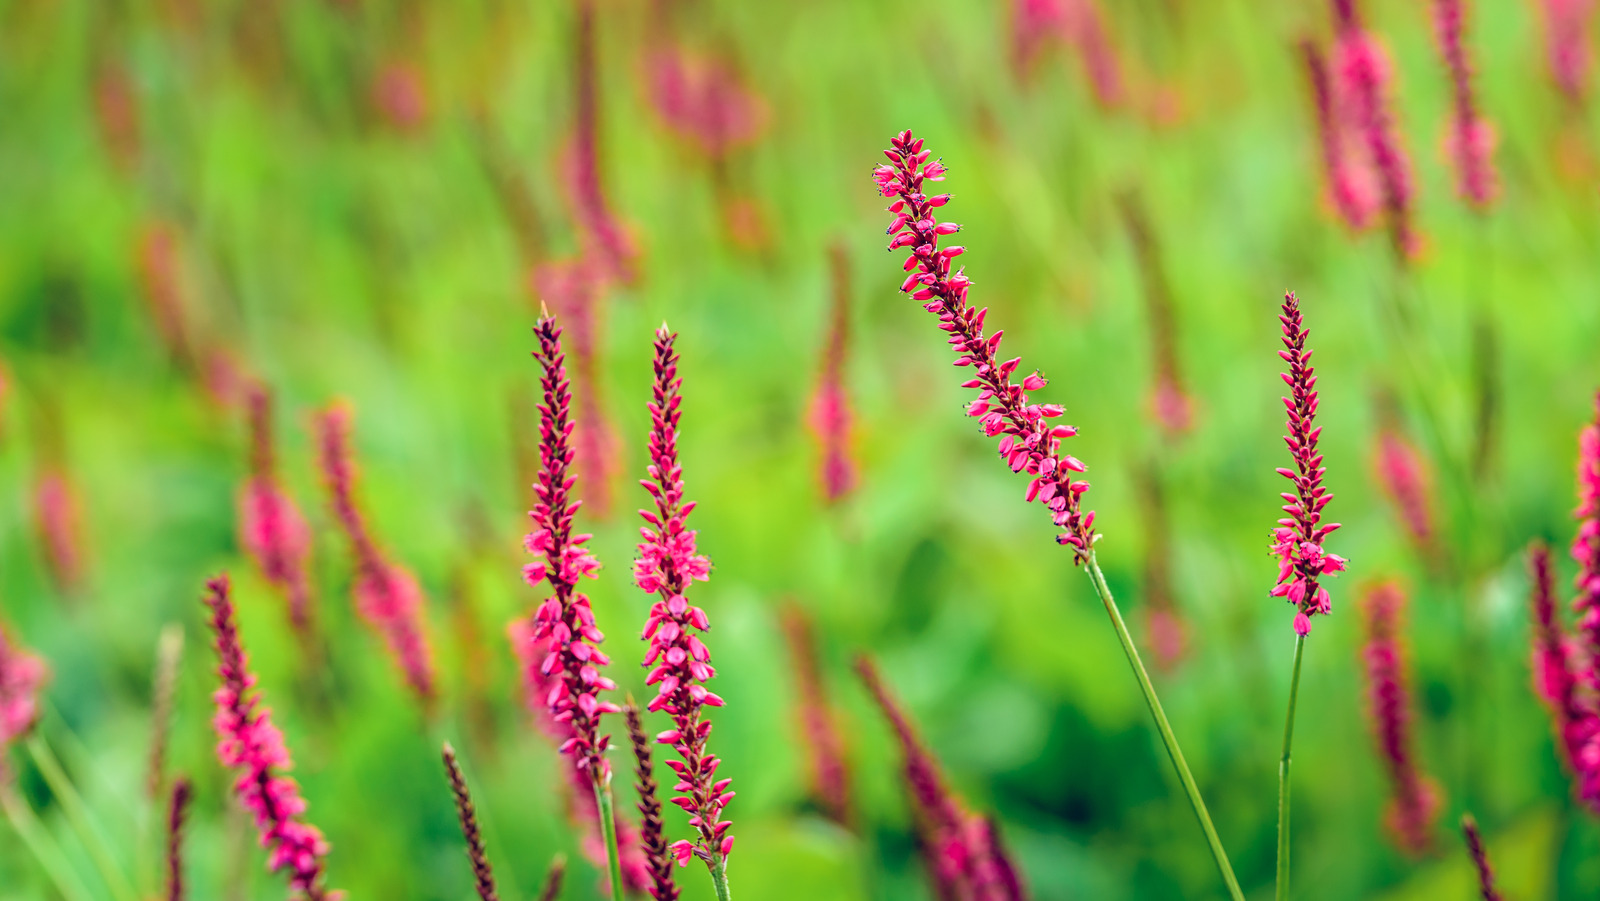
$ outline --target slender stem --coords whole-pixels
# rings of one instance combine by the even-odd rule
[[[59,848],[43,827],[28,804],[8,786],[0,786],[0,804],[13,828],[31,851],[63,897],[69,901],[92,901],[92,897],[65,861]]]
[[[88,850],[108,887],[119,901],[135,901],[135,896],[127,878],[118,866],[103,833],[94,821],[86,805],[42,736],[36,732],[25,742],[33,760]]]
[[[723,854],[714,854],[709,866],[718,901],[731,901],[731,896],[727,880],[726,872],[727,860]]]
[[[1155,721],[1160,735],[1205,837],[1214,860],[1232,899],[1244,901],[1244,897],[1198,788],[1160,703],[1150,679],[1094,555],[1091,550],[1086,562],[1088,572],[1121,643]]]
[[[1279,811],[1277,860],[1276,901],[1287,901],[1289,896],[1290,874],[1290,784],[1289,779],[1292,740],[1305,637],[1297,634],[1296,639],[1282,750],[1279,765]]]
[[[594,779],[593,784],[601,822],[602,835],[606,850],[610,882],[611,896],[614,901],[623,901],[623,886],[621,876],[620,862],[614,814],[614,804],[608,774],[604,779]]]

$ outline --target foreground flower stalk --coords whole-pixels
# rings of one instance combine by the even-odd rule
[[[1244,898],[1208,812],[1130,634],[1094,556],[1094,513],[1083,509],[1081,501],[1090,484],[1074,477],[1086,470],[1082,462],[1060,450],[1060,440],[1077,434],[1073,426],[1049,424],[1064,412],[1060,405],[1033,403],[1027,393],[1045,388],[1046,380],[1036,371],[1013,383],[1020,357],[1002,362],[996,354],[1004,332],[986,335],[983,329],[987,309],[975,309],[966,302],[971,282],[962,270],[952,271],[952,261],[966,250],[961,246],[939,247],[940,238],[958,232],[957,224],[938,221],[937,210],[949,202],[950,194],[927,195],[926,185],[943,181],[946,170],[941,161],[928,161],[931,153],[907,130],[894,137],[886,154],[890,163],[873,170],[880,194],[891,199],[890,250],[911,249],[903,269],[909,274],[901,286],[937,317],[957,355],[955,366],[973,367],[975,377],[963,384],[980,392],[965,412],[980,420],[985,435],[999,438],[998,452],[1014,472],[1027,471],[1032,477],[1024,499],[1046,504],[1061,532],[1056,541],[1073,549],[1076,562],[1085,566],[1118,636],[1230,896],[1239,901]]]
[[[696,551],[696,530],[686,529],[686,520],[696,502],[686,502],[677,446],[681,401],[675,334],[664,325],[656,332],[653,395],[648,407],[651,417],[648,477],[640,482],[654,499],[654,508],[639,511],[645,523],[633,571],[636,585],[655,598],[642,637],[650,642],[644,666],[651,668],[645,684],[657,686],[657,695],[646,707],[651,711],[663,711],[671,717],[674,728],[658,735],[657,742],[671,746],[681,759],[666,761],[679,778],[672,802],[688,812],[698,838],[674,843],[671,850],[681,866],[693,855],[706,862],[720,901],[730,899],[726,875],[727,859],[735,840],[721,814],[734,793],[728,790],[731,780],[714,778],[721,760],[705,748],[713,724],[704,718],[705,708],[723,706],[723,700],[704,686],[716,675],[706,646],[696,633],[708,632],[711,624],[703,609],[691,605],[684,595],[692,581],[709,579],[710,560]]]

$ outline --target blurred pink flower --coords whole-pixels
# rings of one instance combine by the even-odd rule
[[[141,147],[140,105],[136,87],[128,67],[123,61],[112,56],[100,61],[93,79],[93,108],[101,145],[114,164],[125,173],[130,172],[138,163]]]
[[[1593,56],[1590,34],[1591,23],[1595,5],[1593,0],[1539,0],[1543,16],[1547,61],[1552,77],[1568,102],[1574,107],[1582,105],[1588,89]]]
[[[48,679],[48,670],[43,661],[12,640],[4,628],[0,628],[0,752],[29,732],[37,720],[40,712],[39,694]]]
[[[1335,107],[1348,117],[1352,128],[1359,134],[1368,160],[1376,174],[1393,249],[1403,258],[1414,258],[1421,250],[1420,236],[1414,231],[1412,167],[1403,146],[1391,103],[1392,68],[1387,54],[1375,36],[1362,26],[1353,0],[1334,0],[1336,34],[1333,55]]]
[[[797,604],[789,603],[782,610],[782,625],[793,663],[792,673],[797,699],[800,738],[806,754],[811,793],[824,815],[847,828],[852,825],[851,776],[844,750],[845,741],[838,724],[838,713],[829,702],[821,670],[815,630],[809,616]]]
[[[1396,427],[1389,425],[1379,429],[1374,453],[1374,466],[1380,486],[1393,505],[1405,529],[1417,547],[1425,554],[1431,555],[1437,551],[1433,509],[1432,480],[1427,461],[1417,449]]]
[[[430,105],[423,71],[415,61],[406,59],[390,59],[381,65],[374,76],[371,92],[374,106],[391,128],[401,132],[414,133],[426,127],[430,112]]]
[[[1498,183],[1492,159],[1495,141],[1494,127],[1483,118],[1477,106],[1471,84],[1472,70],[1464,44],[1464,36],[1467,0],[1433,0],[1435,34],[1452,82],[1452,116],[1445,143],[1446,154],[1456,170],[1456,188],[1458,195],[1475,208],[1484,209],[1492,203],[1498,191]]]
[[[1593,810],[1600,811],[1600,760],[1596,760],[1596,743],[1600,738],[1600,715],[1596,712],[1593,697],[1580,687],[1577,671],[1583,652],[1577,642],[1566,634],[1559,616],[1549,548],[1537,542],[1530,547],[1528,558],[1532,581],[1530,601],[1534,629],[1532,663],[1535,691],[1550,712],[1559,755],[1574,779],[1575,794]]]
[[[850,350],[850,275],[847,255],[843,245],[835,245],[831,250],[832,309],[824,346],[819,377],[808,411],[808,423],[818,445],[820,456],[819,476],[824,500],[829,503],[837,502],[854,489],[857,482],[856,466],[851,453],[853,414],[845,384],[844,372]]]
[[[82,588],[86,576],[80,499],[73,479],[61,464],[47,464],[36,474],[33,489],[34,526],[49,576],[59,591],[70,596]]]
[[[765,129],[769,116],[765,101],[750,87],[737,67],[728,59],[695,52],[667,36],[648,51],[645,62],[651,104],[663,124],[678,137],[691,143],[709,159],[723,159],[734,149],[754,143]]]
[[[601,181],[600,166],[599,103],[596,52],[596,0],[575,0],[576,18],[574,87],[575,91],[575,126],[570,151],[566,154],[565,179],[584,244],[584,255],[592,259],[608,279],[627,284],[635,283],[637,276],[637,249],[610,207]]]
[[[1423,854],[1432,844],[1432,830],[1443,802],[1436,784],[1419,770],[1414,754],[1412,728],[1413,716],[1404,632],[1406,597],[1398,585],[1388,581],[1368,589],[1361,608],[1365,615],[1366,641],[1362,653],[1369,696],[1369,708],[1378,750],[1391,784],[1393,794],[1384,820],[1401,850],[1414,857]]]
[[[1011,0],[1012,65],[1019,78],[1027,78],[1036,66],[1047,41],[1054,39],[1075,47],[1097,102],[1104,108],[1115,108],[1123,103],[1126,95],[1120,55],[1111,38],[1104,13],[1097,0]]]
[[[1337,100],[1322,49],[1307,38],[1299,43],[1306,66],[1316,114],[1328,201],[1350,229],[1360,232],[1371,226],[1380,204],[1377,178],[1361,150],[1359,139],[1343,110],[1336,107]]]
[[[294,780],[285,774],[293,767],[281,733],[272,723],[269,708],[261,705],[235,623],[226,574],[208,581],[205,602],[209,608],[221,683],[214,695],[217,710],[213,722],[219,741],[217,753],[222,765],[239,773],[232,789],[242,806],[253,816],[272,871],[288,870],[291,890],[306,901],[322,901],[337,896],[323,888],[324,861],[329,849],[320,832],[302,819],[307,806]]]
[[[195,356],[191,341],[189,316],[186,310],[181,262],[174,228],[165,222],[151,221],[143,225],[137,246],[136,261],[146,305],[157,332],[171,360],[180,367],[188,369],[194,365]]]
[[[591,261],[582,257],[541,262],[532,269],[530,283],[535,295],[546,308],[565,323],[574,358],[573,381],[576,405],[576,419],[572,443],[575,454],[574,465],[586,488],[585,505],[595,517],[603,519],[610,513],[613,500],[612,483],[620,468],[617,439],[601,403],[600,368],[597,358],[601,305],[605,290],[602,275]]]
[[[1596,419],[1580,432],[1577,465],[1577,491],[1579,502],[1573,514],[1579,523],[1570,553],[1580,568],[1575,580],[1576,596],[1573,604],[1578,617],[1578,629],[1585,646],[1586,656],[1582,670],[1583,682],[1592,689],[1600,689],[1600,676],[1596,673],[1595,659],[1600,657],[1600,396],[1596,397]]]
[[[238,495],[239,532],[241,543],[256,564],[265,580],[283,594],[287,602],[291,624],[303,636],[309,633],[310,625],[308,562],[311,546],[311,533],[302,515],[279,481],[276,470],[272,422],[272,399],[269,388],[254,382],[247,391],[251,445],[251,470]]]

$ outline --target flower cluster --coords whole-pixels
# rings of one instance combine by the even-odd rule
[[[355,474],[351,446],[351,413],[347,406],[337,403],[318,417],[321,465],[335,514],[352,547],[357,569],[353,589],[358,612],[381,636],[402,671],[407,684],[427,706],[433,702],[436,690],[432,654],[424,629],[422,591],[413,574],[383,555],[370,533],[356,503],[354,491]]]
[[[949,202],[950,194],[926,195],[925,186],[943,181],[946,170],[941,161],[929,161],[930,151],[907,130],[894,137],[886,154],[890,162],[872,173],[881,195],[897,198],[888,208],[895,217],[887,231],[893,237],[888,249],[910,248],[904,267],[909,274],[901,286],[937,317],[957,355],[953,365],[974,368],[975,377],[962,386],[979,390],[978,398],[965,408],[968,415],[979,419],[986,436],[999,438],[999,453],[1014,472],[1026,471],[1033,477],[1025,493],[1026,500],[1043,502],[1052,512],[1055,524],[1064,529],[1057,541],[1074,549],[1076,562],[1087,561],[1096,538],[1093,528],[1094,512],[1082,510],[1081,499],[1090,484],[1074,477],[1086,470],[1081,461],[1060,451],[1060,440],[1078,434],[1074,426],[1049,424],[1065,412],[1060,405],[1034,403],[1027,395],[1046,387],[1046,379],[1035,370],[1019,383],[1010,380],[1020,364],[1020,357],[1001,362],[997,355],[1004,331],[986,335],[982,327],[988,310],[967,306],[967,295],[971,282],[961,269],[952,273],[952,261],[966,250],[958,245],[940,248],[939,239],[959,231],[957,224],[937,221],[936,210]]]
[[[38,695],[48,677],[48,670],[42,660],[15,643],[0,628],[0,752],[30,731],[39,716]]]
[[[1326,552],[1322,544],[1327,535],[1340,527],[1337,523],[1322,523],[1322,512],[1333,496],[1323,487],[1323,458],[1317,449],[1321,428],[1313,426],[1318,404],[1315,373],[1310,361],[1312,351],[1305,346],[1308,335],[1295,293],[1286,293],[1280,317],[1285,348],[1278,355],[1289,364],[1289,372],[1281,374],[1292,395],[1282,399],[1287,411],[1287,434],[1284,439],[1294,459],[1296,469],[1280,468],[1276,471],[1295,484],[1295,493],[1283,493],[1285,516],[1272,532],[1273,544],[1270,551],[1280,560],[1277,582],[1270,595],[1283,598],[1298,608],[1293,627],[1303,637],[1311,630],[1310,616],[1330,613],[1330,599],[1327,589],[1319,584],[1320,577],[1344,571],[1347,562],[1341,557]]]
[[[968,811],[962,801],[948,788],[936,758],[925,748],[914,727],[886,689],[872,661],[864,656],[857,658],[855,668],[891,726],[902,748],[903,774],[913,807],[913,819],[922,834],[921,839],[936,897],[961,901],[1019,901],[1025,896],[1015,869],[991,820]]]
[[[1472,71],[1463,42],[1467,0],[1434,0],[1433,8],[1436,37],[1452,82],[1452,117],[1446,143],[1448,155],[1456,170],[1456,189],[1459,196],[1475,208],[1482,209],[1492,203],[1499,189],[1492,159],[1495,141],[1495,130],[1483,117],[1476,103],[1471,84]]]
[[[572,446],[571,389],[560,339],[563,332],[552,316],[542,316],[534,328],[539,347],[533,354],[542,367],[543,400],[540,406],[540,473],[534,488],[536,502],[529,514],[535,528],[525,538],[525,548],[537,558],[523,567],[523,578],[532,586],[548,583],[553,594],[536,610],[530,640],[549,642],[549,652],[537,663],[540,676],[559,676],[544,699],[554,721],[570,726],[571,732],[559,748],[596,785],[603,785],[610,771],[604,756],[610,737],[597,734],[602,714],[620,712],[620,707],[600,697],[601,692],[614,690],[616,685],[599,671],[610,659],[596,647],[605,638],[597,627],[587,596],[575,590],[580,577],[593,577],[601,564],[585,546],[591,535],[572,533],[573,518],[582,503],[571,498],[575,477],[568,474],[574,455]]]
[[[291,889],[307,901],[322,901],[333,896],[322,885],[324,859],[329,849],[320,832],[301,818],[307,807],[294,780],[286,775],[292,764],[281,733],[272,722],[269,709],[261,705],[236,626],[228,577],[223,575],[208,581],[205,602],[210,609],[221,684],[214,696],[217,711],[212,723],[220,741],[216,750],[223,765],[239,771],[232,790],[255,821],[262,845],[268,850],[270,871],[288,870]]]
[[[652,423],[648,445],[648,477],[640,482],[654,499],[654,509],[639,511],[645,523],[633,570],[636,586],[655,596],[642,636],[650,643],[643,665],[650,669],[645,682],[658,688],[646,709],[668,713],[675,727],[658,735],[658,742],[670,745],[681,759],[666,761],[679,777],[673,802],[688,812],[698,839],[676,841],[671,848],[681,866],[694,854],[718,872],[735,842],[721,813],[735,793],[728,790],[731,779],[714,779],[720,760],[705,749],[713,725],[702,717],[704,707],[723,707],[723,700],[704,686],[715,676],[708,649],[697,635],[711,629],[705,610],[691,605],[684,595],[692,581],[709,579],[710,560],[696,551],[696,532],[684,525],[696,503],[685,501],[677,444],[681,401],[675,335],[664,325],[656,332],[653,395],[648,407]]]
[[[1384,583],[1369,589],[1363,604],[1367,640],[1362,652],[1369,693],[1369,709],[1380,754],[1390,779],[1393,795],[1386,817],[1388,827],[1403,851],[1415,855],[1425,852],[1431,844],[1432,825],[1443,803],[1433,782],[1419,771],[1413,750],[1411,727],[1412,711],[1403,627],[1406,596],[1396,584]]]
[[[304,636],[310,628],[308,561],[311,545],[310,530],[296,505],[285,491],[276,473],[272,426],[272,399],[268,388],[258,383],[248,387],[246,394],[251,440],[251,471],[238,496],[239,531],[241,544],[253,559],[267,582],[283,592],[288,602],[291,625]]]

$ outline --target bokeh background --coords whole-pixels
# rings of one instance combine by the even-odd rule
[[[1271,896],[1277,755],[1293,637],[1266,548],[1282,485],[1276,309],[1286,288],[1303,298],[1318,362],[1335,550],[1353,561],[1309,640],[1296,743],[1295,870],[1299,898],[1470,898],[1475,890],[1454,821],[1476,814],[1511,898],[1582,898],[1600,891],[1600,828],[1575,802],[1530,680],[1525,544],[1570,541],[1575,441],[1600,382],[1595,129],[1585,102],[1562,94],[1548,70],[1542,2],[1479,0],[1467,34],[1483,110],[1497,130],[1501,198],[1481,214],[1458,200],[1440,147],[1450,96],[1425,3],[1367,0],[1363,12],[1392,53],[1397,118],[1414,162],[1423,253],[1400,264],[1381,234],[1350,235],[1324,202],[1313,110],[1295,41],[1329,33],[1326,8],[1255,0],[1102,2],[1103,44],[1078,29],[1022,28],[1005,2],[593,0],[597,181],[633,252],[633,278],[600,278],[582,302],[594,348],[585,390],[614,435],[604,493],[588,470],[582,519],[606,568],[591,590],[619,683],[640,695],[644,596],[630,585],[653,329],[664,319],[683,336],[685,476],[714,577],[695,594],[710,613],[722,696],[714,742],[736,787],[732,888],[741,898],[926,899],[892,736],[849,668],[856,651],[871,652],[971,806],[996,812],[1036,899],[1214,898],[1221,888],[1093,589],[970,420],[933,318],[902,296],[869,173],[892,132],[913,127],[947,163],[976,300],[1083,431],[1072,451],[1089,464],[1105,565],[1249,895]],[[352,898],[468,898],[471,878],[436,753],[445,738],[461,749],[507,898],[531,896],[556,852],[571,858],[566,899],[600,897],[567,816],[555,754],[523,709],[504,625],[541,600],[519,580],[537,371],[530,328],[542,300],[565,316],[576,302],[532,273],[595,258],[583,178],[577,5],[559,0],[283,0],[4,0],[0,24],[0,357],[4,362],[0,603],[9,634],[47,659],[53,673],[40,726],[144,895],[156,892],[160,815],[145,795],[157,635],[172,622],[186,631],[168,766],[198,785],[188,856],[197,898],[280,898],[213,754],[201,580],[224,568],[234,574],[246,644],[292,750],[310,814],[334,845],[328,879]],[[424,719],[350,601],[351,563],[316,470],[311,414],[339,397],[353,406],[364,508],[383,545],[420,576],[444,686],[438,715]],[[1415,860],[1396,851],[1380,824],[1389,792],[1364,713],[1357,596],[1384,578],[1410,593],[1418,759],[1446,796],[1433,852]],[[249,468],[239,384],[249,378],[272,387],[283,481],[312,522],[317,648],[301,642],[239,546],[234,497]],[[822,676],[845,732],[854,788],[849,828],[821,816],[807,780],[796,667],[779,615],[792,606],[814,621]],[[810,411],[832,344],[853,414],[854,490],[828,500]],[[13,748],[11,773],[98,897],[111,897],[31,758]],[[1433,538],[1419,543],[1381,478],[1384,444],[1416,459]],[[0,898],[55,897],[15,834],[0,826]],[[1163,378],[1193,403],[1189,427],[1162,420],[1152,399]],[[1183,624],[1184,646],[1156,646],[1152,610]],[[684,897],[711,897],[703,871],[689,868]],[[39,500],[55,478],[69,486],[66,505]],[[47,550],[64,535],[76,562]],[[1564,598],[1573,565],[1558,553]]]

